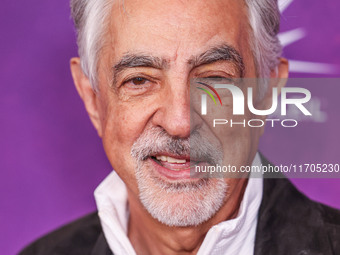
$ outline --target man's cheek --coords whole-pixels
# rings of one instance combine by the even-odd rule
[[[131,180],[135,179],[134,174],[134,170],[136,165],[133,159],[130,154],[131,148],[134,141],[129,129],[124,128],[124,123],[120,122],[114,122],[112,121],[110,126],[106,128],[105,136],[103,138],[103,146],[106,154],[111,164],[114,169],[123,180],[128,184],[127,180]]]
[[[121,155],[116,160],[121,162],[122,156],[125,160],[129,160],[130,156],[131,148],[133,144],[137,139],[143,131],[146,124],[146,119],[143,114],[134,107],[130,107],[126,106],[122,107],[118,106],[120,107],[116,107],[110,111],[106,119],[103,140],[104,147],[107,152],[111,154],[109,158],[113,158],[115,154],[116,155]]]

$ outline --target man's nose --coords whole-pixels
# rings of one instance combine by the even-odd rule
[[[190,134],[190,98],[189,85],[180,86],[177,83],[177,86],[172,86],[165,90],[161,98],[160,106],[153,116],[153,124],[161,127],[165,129],[169,135],[180,138],[188,138]]]

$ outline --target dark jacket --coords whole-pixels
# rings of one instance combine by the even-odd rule
[[[283,178],[273,179],[265,178],[263,184],[263,197],[259,211],[258,222],[255,241],[254,255],[340,255],[340,211],[310,200],[296,189],[287,179]],[[112,254],[104,237],[100,222],[96,212],[69,224],[43,237],[27,247],[19,254],[24,255],[48,255],[52,254],[83,255],[89,254],[94,255],[107,255]]]

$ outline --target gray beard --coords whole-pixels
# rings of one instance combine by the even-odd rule
[[[148,212],[156,219],[160,222],[166,225],[180,227],[195,226],[199,225],[213,217],[219,210],[225,202],[228,186],[224,179],[212,178],[201,179],[193,181],[174,181],[168,182],[161,179],[154,175],[148,168],[147,160],[148,156],[158,152],[162,152],[166,151],[178,155],[190,153],[190,157],[194,154],[195,158],[205,158],[209,163],[214,164],[221,161],[222,156],[216,148],[207,141],[202,141],[203,138],[196,134],[190,137],[190,144],[188,139],[178,139],[170,137],[165,131],[159,128],[151,128],[143,133],[136,141],[132,147],[131,154],[136,160],[137,166],[135,171],[139,192],[139,199]]]
[[[149,175],[152,175],[142,167],[138,167],[136,171],[136,175],[139,191],[139,197],[142,204],[151,215],[160,222],[166,225],[180,227],[195,226],[199,225],[208,220],[216,214],[223,204],[227,193],[227,185],[223,179],[202,179],[194,183],[167,183],[160,179]]]

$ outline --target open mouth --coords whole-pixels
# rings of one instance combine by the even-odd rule
[[[198,165],[206,164],[206,162],[198,161],[194,161],[190,160],[190,156],[176,156],[170,155],[172,156],[160,154],[153,156],[149,157],[149,158],[153,164],[160,175],[165,177],[169,179],[180,179],[197,178],[192,170]]]
[[[178,158],[173,157],[164,155],[158,155],[156,156],[152,156],[151,159],[161,166],[169,169],[175,171],[187,170],[188,169],[190,170],[191,165],[190,164],[190,157]]]

